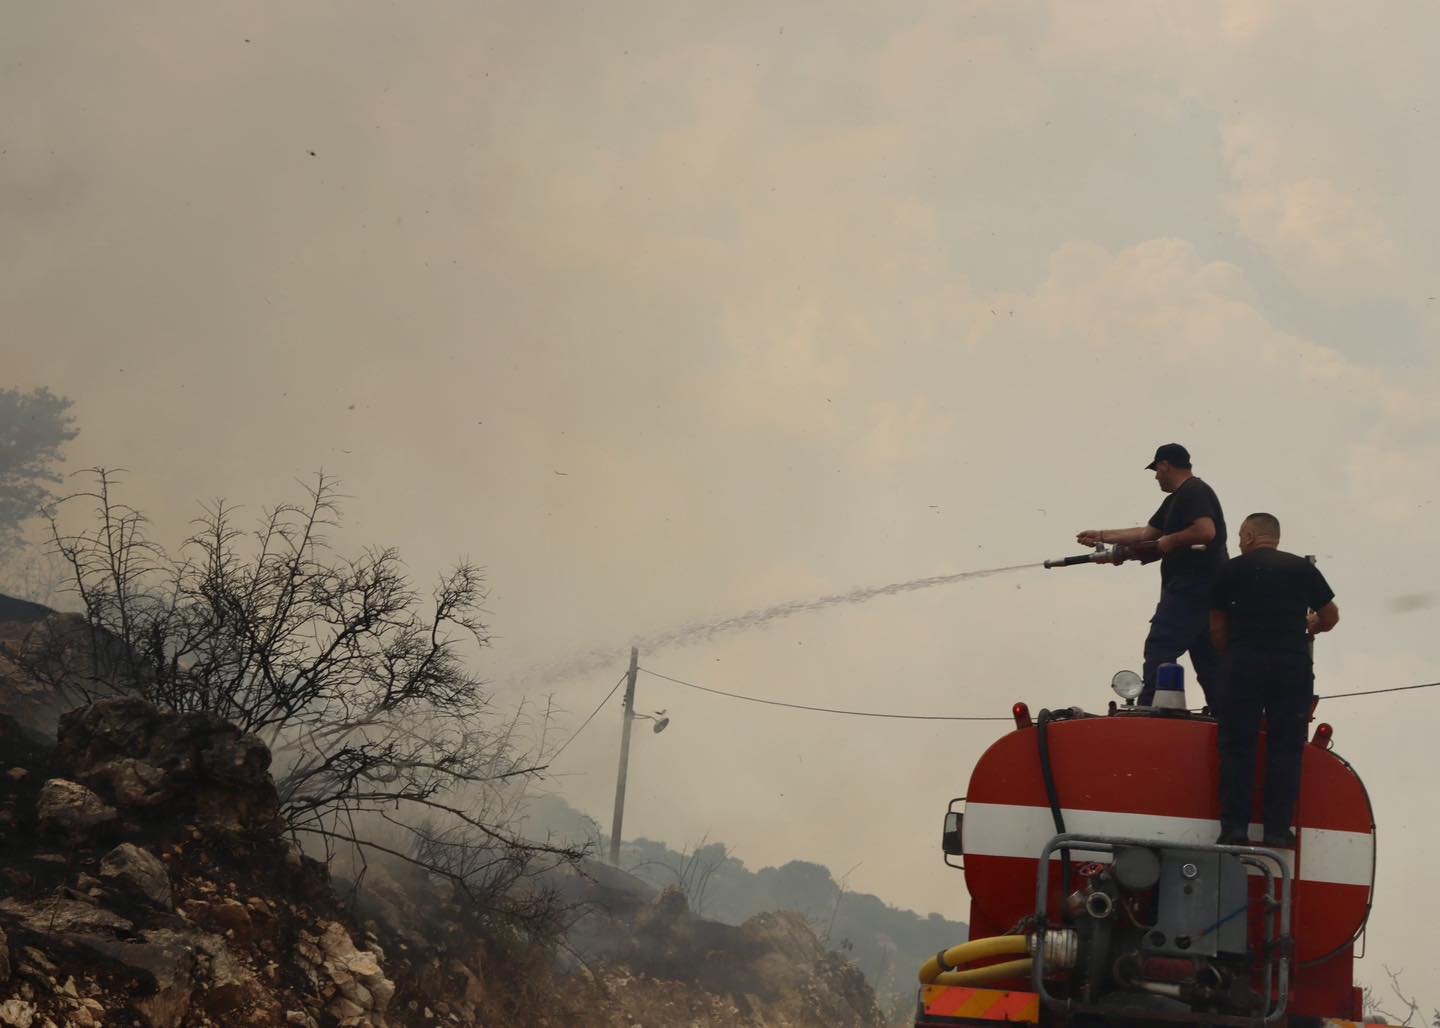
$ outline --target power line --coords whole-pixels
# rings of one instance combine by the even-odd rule
[[[754,703],[807,711],[852,716],[909,720],[967,721],[1007,721],[1013,718],[1005,716],[974,716],[918,714],[906,714],[833,708],[800,704],[768,699],[731,692],[701,685],[663,674],[642,666],[638,670],[657,678],[695,690]],[[1320,695],[1316,699],[1335,699],[1440,687],[1440,681],[1402,686],[1333,694]]]
[[[908,714],[852,710],[797,704],[745,695],[707,687],[659,673],[642,666],[638,669],[652,676],[683,686],[713,694],[761,704],[808,711],[853,716],[894,719],[915,720],[964,721],[1006,721],[1012,718],[1004,716],[971,716]]]
[[[620,677],[606,696],[582,724],[548,760],[547,766],[553,765],[564,751],[587,726],[611,698],[625,680],[629,673],[627,669]]]
[[[1440,682],[1432,682],[1402,686],[1335,694],[1319,695],[1317,699],[1333,699],[1414,690],[1436,687],[1440,687]]]

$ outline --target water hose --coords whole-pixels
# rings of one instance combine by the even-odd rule
[[[980,984],[978,980],[958,981],[946,981],[947,976],[987,975],[982,981],[990,981],[1025,973],[1014,965],[1029,964],[1029,959],[964,971],[956,971],[959,967],[989,958],[1001,956],[1029,955],[1029,938],[1023,935],[1005,935],[972,940],[942,951],[928,960],[921,968],[918,976],[921,984]],[[991,976],[987,973],[1006,969],[1007,974]]]
[[[1041,710],[1037,722],[1037,736],[1042,778],[1057,834],[1064,834],[1066,830],[1052,766],[1048,734],[1048,729],[1051,722],[1056,719],[1056,713],[1049,710]],[[1067,895],[1071,891],[1072,871],[1070,851],[1067,847],[1060,850],[1062,866],[1062,890]]]
[[[941,973],[933,984],[952,986],[974,986],[990,984],[1000,981],[1019,978],[1029,979],[1033,966],[1033,959],[1025,958],[968,970]]]

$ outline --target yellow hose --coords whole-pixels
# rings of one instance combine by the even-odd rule
[[[1014,978],[1029,978],[1034,960],[1025,958],[968,970],[941,973],[933,984],[952,986],[977,986]]]
[[[1021,935],[1007,935],[974,940],[947,949],[943,954],[929,959],[919,971],[920,984],[934,984],[942,973],[951,973],[950,969],[996,956],[1023,954],[1028,954],[1028,937]],[[985,968],[963,973],[982,973],[990,969]],[[942,984],[964,984],[956,982],[945,982]],[[942,959],[945,966],[942,972],[941,963]]]

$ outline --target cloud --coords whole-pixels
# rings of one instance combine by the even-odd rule
[[[1225,207],[1242,233],[1257,243],[1286,276],[1311,293],[1324,294],[1331,302],[1338,296],[1356,297],[1387,293],[1397,285],[1398,248],[1375,198],[1359,185],[1343,187],[1334,180],[1294,168],[1292,154],[1285,142],[1286,128],[1271,119],[1252,117],[1227,124],[1223,136],[1225,156],[1232,183],[1224,198]]]
[[[859,76],[884,114],[895,117],[916,133],[939,133],[971,142],[991,132],[1026,124],[1042,107],[1049,88],[1036,68],[1019,49],[1013,22],[994,16],[994,5],[974,4],[965,6],[943,5],[893,32],[860,63]],[[931,149],[918,134],[911,148],[888,155],[906,165]]]
[[[1265,303],[1277,311],[1292,302],[1336,308],[1359,302],[1391,304],[1434,326],[1436,311],[1423,308],[1423,297],[1433,294],[1418,266],[1435,267],[1436,216],[1428,204],[1412,202],[1413,184],[1440,159],[1440,150],[1428,125],[1435,85],[1424,43],[1440,27],[1435,9],[1389,7],[1373,10],[1343,4],[1251,3],[1238,1],[1221,4],[1053,4],[1047,10],[1039,60],[1080,90],[1103,98],[1106,109],[1156,146],[1176,146],[1145,123],[1147,113],[1161,124],[1184,126],[1183,140],[1214,139],[1212,153],[1187,153],[1197,177],[1218,169],[1224,184],[1214,198],[1217,227],[1253,242],[1268,271],[1298,291],[1302,301],[1272,295]],[[1233,257],[1253,268],[1256,255],[1239,252]],[[1082,84],[1083,77],[1102,66],[1105,73]],[[1286,312],[1288,322],[1304,323],[1305,315]]]
[[[1081,6],[1058,0],[1047,5],[1041,55],[1050,64],[1093,66],[1099,62],[1119,72],[1158,71],[1168,75],[1183,75],[1195,85],[1205,76],[1222,73],[1227,65],[1249,51],[1275,21],[1282,4],[1265,0],[1226,0],[1215,4],[1147,3],[1142,0],[1123,0],[1102,5]]]
[[[1392,530],[1433,522],[1438,501],[1432,486],[1434,468],[1440,458],[1440,448],[1432,445],[1422,450],[1396,444],[1384,445],[1374,440],[1351,444],[1344,451],[1344,469],[1352,502],[1378,524]]]

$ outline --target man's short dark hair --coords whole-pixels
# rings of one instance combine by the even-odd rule
[[[1258,536],[1279,540],[1281,532],[1280,523],[1274,515],[1262,512],[1249,514],[1243,522],[1250,524]]]

